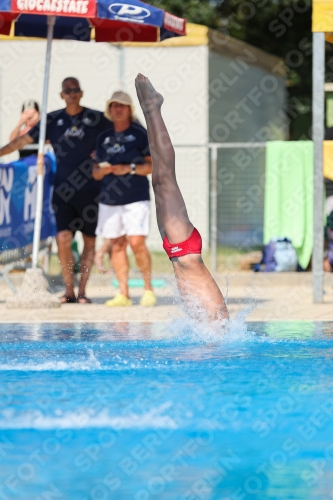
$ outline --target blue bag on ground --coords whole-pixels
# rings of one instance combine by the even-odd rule
[[[256,272],[292,272],[297,271],[299,267],[296,250],[295,250],[290,239],[286,237],[277,237],[271,239],[269,243],[263,248],[263,256],[261,262],[253,266],[253,270]]]

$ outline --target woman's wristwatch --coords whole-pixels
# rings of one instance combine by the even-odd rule
[[[136,165],[135,163],[131,163],[130,165],[131,169],[130,174],[133,175],[135,174],[136,170]]]

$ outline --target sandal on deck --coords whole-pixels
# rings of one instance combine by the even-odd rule
[[[76,297],[74,296],[70,296],[62,295],[64,296],[60,297],[60,301],[62,304],[71,303],[76,303],[77,301]]]
[[[92,302],[92,300],[88,298],[84,295],[85,296],[78,296],[77,300],[76,301],[77,303],[84,304],[91,304]]]

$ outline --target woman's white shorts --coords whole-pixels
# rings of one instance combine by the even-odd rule
[[[123,205],[112,206],[103,204],[99,204],[98,221],[96,231],[96,235],[112,239],[125,235],[130,236],[138,236],[136,235],[148,236],[150,223],[150,201],[146,200]]]

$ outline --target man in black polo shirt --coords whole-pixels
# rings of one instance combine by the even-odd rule
[[[61,98],[66,102],[66,108],[47,114],[46,140],[50,142],[56,155],[57,167],[54,186],[53,203],[57,226],[57,234],[58,254],[66,290],[65,295],[60,299],[62,303],[71,302],[87,303],[92,302],[86,297],[85,290],[93,263],[95,244],[95,234],[98,212],[98,201],[100,189],[100,183],[93,179],[91,174],[93,163],[90,155],[94,150],[97,136],[112,125],[102,112],[83,107],[79,104],[83,94],[77,78],[69,77],[62,82]],[[74,261],[71,246],[73,235],[77,230],[81,231],[84,239],[84,248],[81,260],[81,279],[77,299],[74,290]],[[39,123],[26,134],[13,140],[7,145],[0,149],[0,156],[10,153],[39,140]]]

